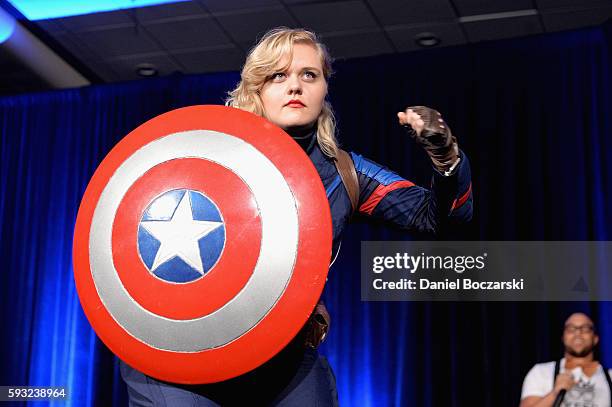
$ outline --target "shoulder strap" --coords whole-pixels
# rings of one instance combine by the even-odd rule
[[[612,407],[612,380],[610,376],[610,374],[607,368],[600,362],[600,364],[602,368],[607,382],[610,390],[610,404]]]
[[[600,362],[600,364],[603,370],[604,374],[610,390],[610,403],[612,406],[612,380],[609,373],[608,369]],[[553,389],[554,387],[554,383],[556,378],[559,373],[560,367],[560,362],[556,360],[553,378]]]
[[[338,153],[334,163],[338,171],[342,181],[348,193],[353,211],[354,212],[358,209],[359,195],[359,185],[356,170],[353,162],[349,154],[345,151],[341,149],[338,149]]]

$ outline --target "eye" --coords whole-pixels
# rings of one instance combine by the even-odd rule
[[[270,80],[274,82],[279,82],[283,80],[286,76],[286,74],[282,72],[276,72],[270,76]]]
[[[313,80],[317,78],[318,76],[318,74],[312,71],[308,70],[306,71],[304,71],[303,75],[306,80]]]

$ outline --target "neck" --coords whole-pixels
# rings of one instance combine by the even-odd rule
[[[565,352],[565,366],[570,369],[576,367],[581,366],[586,366],[592,364],[594,361],[594,356],[592,352],[582,357],[578,357]]]
[[[299,126],[287,128],[285,130],[302,148],[307,154],[309,154],[316,141],[316,122],[305,126]]]
[[[316,122],[301,126],[295,126],[286,128],[285,131],[293,138],[297,140],[298,139],[308,138],[314,134]]]

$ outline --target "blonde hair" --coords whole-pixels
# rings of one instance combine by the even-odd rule
[[[259,93],[268,78],[278,70],[278,65],[284,56],[293,54],[293,44],[298,43],[305,43],[314,46],[320,56],[323,70],[323,75],[327,81],[332,74],[331,63],[331,58],[325,46],[317,38],[315,33],[301,29],[292,29],[284,27],[280,27],[268,31],[248,54],[241,73],[241,80],[235,89],[229,92],[226,105],[238,108],[265,117],[265,113],[262,101]],[[338,149],[335,133],[336,124],[331,104],[326,99],[317,120],[317,141],[324,154],[335,159]]]

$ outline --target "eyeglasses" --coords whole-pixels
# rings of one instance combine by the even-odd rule
[[[577,326],[573,325],[566,325],[564,328],[565,332],[568,333],[574,334],[579,332],[584,334],[585,333],[592,333],[594,330],[593,325],[586,324],[586,325]]]

